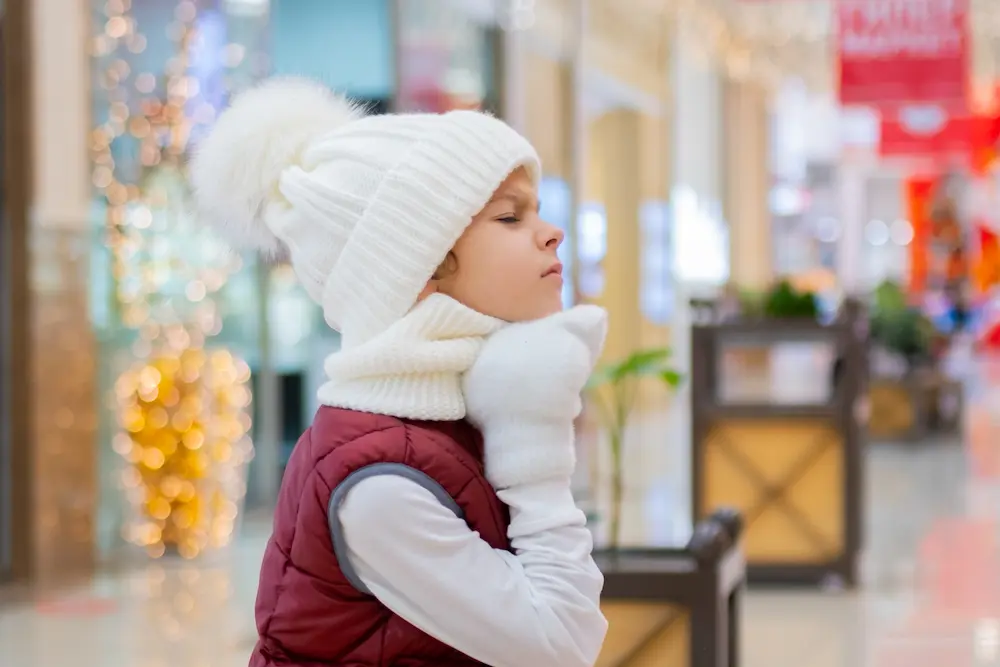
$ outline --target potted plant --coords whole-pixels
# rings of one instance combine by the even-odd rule
[[[931,321],[920,309],[909,304],[903,289],[895,282],[885,281],[875,290],[870,325],[871,339],[884,354],[873,359],[872,379],[869,389],[871,411],[868,427],[872,438],[890,440],[919,439],[930,429],[939,428],[949,430],[956,428],[959,421],[954,419],[961,401],[961,384],[947,377],[939,368],[939,358],[946,348],[947,338],[936,329]]]
[[[766,295],[763,305],[763,313],[767,318],[782,319],[815,319],[818,315],[818,305],[813,292],[797,290],[788,280],[781,280]]]
[[[872,339],[888,352],[895,355],[904,361],[908,372],[932,361],[935,331],[932,323],[920,310],[909,305],[904,292],[898,284],[892,281],[884,281],[875,291],[873,312],[871,317],[870,328]]]
[[[611,507],[608,538],[610,547],[615,550],[619,543],[624,484],[623,451],[626,429],[637,399],[641,382],[646,379],[652,379],[671,389],[678,387],[683,377],[671,364],[671,351],[667,348],[653,348],[634,352],[622,360],[604,365],[596,370],[587,385],[587,392],[596,406],[598,419],[608,438],[611,457]]]
[[[739,292],[739,300],[742,316],[746,318],[759,319],[764,315],[764,311],[766,294],[762,291],[747,289],[741,289]]]
[[[727,628],[740,607],[741,591],[745,582],[745,562],[740,545],[742,519],[733,512],[719,511],[696,522],[690,539],[682,546],[621,546],[621,520],[624,490],[624,443],[627,426],[644,382],[650,381],[671,389],[678,386],[683,378],[671,364],[671,352],[666,348],[638,350],[621,360],[599,367],[587,385],[589,402],[610,443],[612,492],[607,543],[593,551],[594,560],[604,577],[600,608],[609,622],[609,637],[596,664],[663,663],[663,646],[678,647],[677,658],[666,658],[667,663],[681,665],[738,664],[739,643]],[[686,617],[698,625],[697,633],[691,634],[688,623],[677,621]],[[642,632],[635,633],[638,622]]]

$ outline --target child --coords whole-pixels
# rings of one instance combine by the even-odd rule
[[[585,667],[595,663],[607,629],[598,602],[604,579],[591,558],[592,538],[569,490],[574,462],[573,421],[580,409],[579,395],[604,341],[606,314],[592,305],[561,311],[561,268],[556,255],[563,233],[538,217],[539,159],[529,143],[500,120],[473,111],[364,117],[358,108],[305,81],[276,79],[242,95],[219,119],[192,162],[192,177],[202,211],[237,243],[287,258],[307,292],[322,308],[327,323],[341,333],[342,350],[325,360],[326,382],[319,391],[321,407],[289,459],[262,565],[256,608],[258,638],[250,667],[397,666]]]

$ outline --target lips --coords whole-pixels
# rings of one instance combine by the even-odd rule
[[[562,263],[557,262],[548,269],[542,274],[542,277],[546,277],[552,275],[561,276],[563,271],[563,267]]]

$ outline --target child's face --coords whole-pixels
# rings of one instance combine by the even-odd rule
[[[518,169],[503,182],[486,205],[477,215],[453,248],[456,269],[431,283],[430,289],[446,294],[479,312],[510,322],[527,321],[553,314],[561,309],[562,271],[556,252],[563,240],[563,232],[540,218],[537,191],[525,169]]]

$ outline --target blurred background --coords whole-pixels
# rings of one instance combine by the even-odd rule
[[[0,666],[144,667],[244,665],[255,640],[252,611],[259,561],[286,460],[316,409],[323,359],[340,344],[286,266],[232,254],[195,219],[186,174],[187,157],[234,94],[273,74],[307,75],[362,101],[375,113],[485,109],[503,118],[533,141],[543,159],[542,216],[565,230],[566,304],[599,303],[612,317],[604,362],[638,370],[627,424],[607,425],[590,413],[581,431],[578,493],[602,550],[659,549],[665,558],[683,558],[696,523],[723,504],[743,513],[748,590],[735,617],[731,665],[1000,666],[1000,366],[993,358],[1000,341],[1000,4],[994,0],[3,0],[0,7],[3,174],[0,208]],[[686,657],[636,651],[602,656],[602,665],[701,664],[695,635],[680,635]],[[633,603],[608,591],[612,632],[639,627],[641,615],[614,615]],[[676,374],[680,382],[642,381],[636,355]],[[681,616],[688,612],[667,593],[661,602]]]

